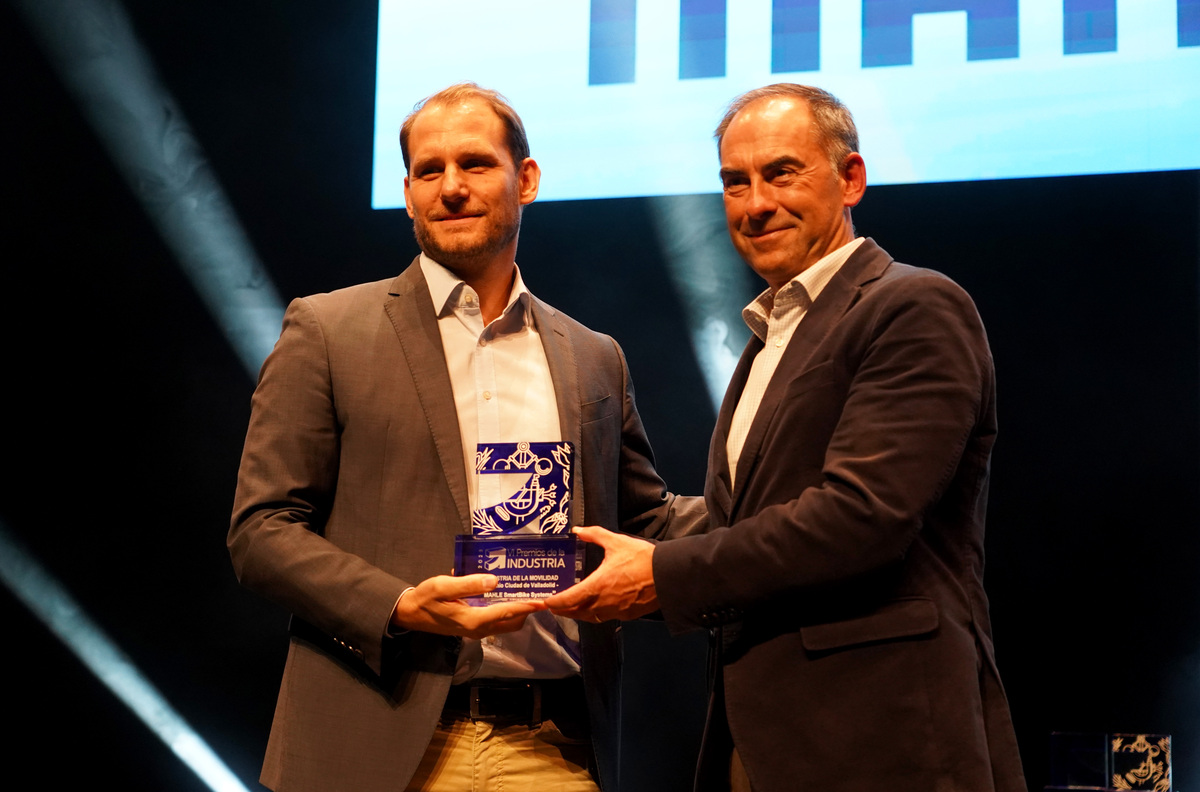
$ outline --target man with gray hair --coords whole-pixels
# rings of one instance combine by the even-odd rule
[[[1017,791],[1026,789],[1008,707],[995,664],[987,599],[982,584],[984,524],[990,458],[996,430],[993,362],[982,323],[968,294],[939,273],[898,263],[871,239],[856,238],[850,214],[866,190],[866,170],[851,114],[834,96],[813,87],[781,83],[752,91],[734,100],[716,132],[728,229],[734,246],[768,288],[743,311],[752,336],[730,383],[711,444],[706,492],[711,530],[656,545],[591,527],[577,534],[606,548],[605,561],[593,576],[546,602],[554,612],[584,618],[631,618],[659,608],[671,630],[710,629],[715,673],[696,788],[789,792],[808,789],[847,792]]]
[[[520,119],[499,93],[462,83],[429,97],[406,119],[401,130],[407,208],[422,253],[398,277],[294,300],[255,391],[228,543],[240,582],[292,612],[290,648],[262,774],[263,783],[275,790],[445,790],[538,789],[595,792],[598,780],[616,789],[618,723],[616,624],[581,624],[551,615],[540,602],[509,602],[473,608],[463,602],[498,586],[491,573],[451,577],[455,536],[471,533],[473,511],[493,504],[494,487],[476,472],[477,444],[569,441],[574,449],[570,520],[646,535],[662,533],[669,521],[696,526],[704,519],[700,499],[677,500],[664,489],[638,415],[624,357],[617,345],[531,296],[514,261],[522,211],[537,196],[540,174]]]

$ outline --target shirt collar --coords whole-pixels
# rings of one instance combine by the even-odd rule
[[[440,317],[452,314],[462,298],[464,291],[478,299],[473,289],[455,274],[423,253],[420,254],[419,263],[429,289],[435,314]],[[532,296],[524,283],[519,267],[514,263],[515,275],[509,297],[501,317],[520,311],[520,324],[530,324],[530,307]],[[519,306],[514,312],[514,304]]]
[[[864,237],[858,237],[825,256],[801,272],[775,291],[767,288],[742,310],[743,319],[751,331],[762,340],[766,339],[769,322],[776,311],[781,314],[797,309],[807,310],[820,294],[831,279],[863,241]]]

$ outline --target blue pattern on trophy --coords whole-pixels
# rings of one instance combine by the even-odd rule
[[[500,503],[474,510],[472,514],[472,533],[477,536],[493,536],[524,532],[555,534],[566,532],[569,525],[569,511],[573,470],[573,446],[567,442],[519,442],[507,443],[477,444],[475,468],[478,475],[525,473],[530,474],[520,488]]]

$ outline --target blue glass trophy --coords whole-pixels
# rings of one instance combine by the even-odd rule
[[[507,601],[540,600],[571,586],[581,578],[583,563],[582,549],[569,529],[569,521],[573,474],[573,446],[567,442],[480,443],[477,447],[475,467],[477,475],[503,475],[516,481],[507,488],[511,493],[497,503],[475,509],[472,514],[472,533],[455,537],[455,575],[490,573],[499,577],[498,587],[482,596],[466,599],[471,605],[484,605]]]

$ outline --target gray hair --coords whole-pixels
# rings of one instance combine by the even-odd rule
[[[729,105],[714,133],[719,149],[729,125],[738,114],[749,105],[761,99],[776,98],[798,98],[806,103],[817,131],[819,144],[826,155],[834,172],[840,172],[841,165],[849,154],[858,151],[859,145],[857,129],[849,109],[833,95],[819,88],[791,83],[779,83],[751,90],[735,98]]]

